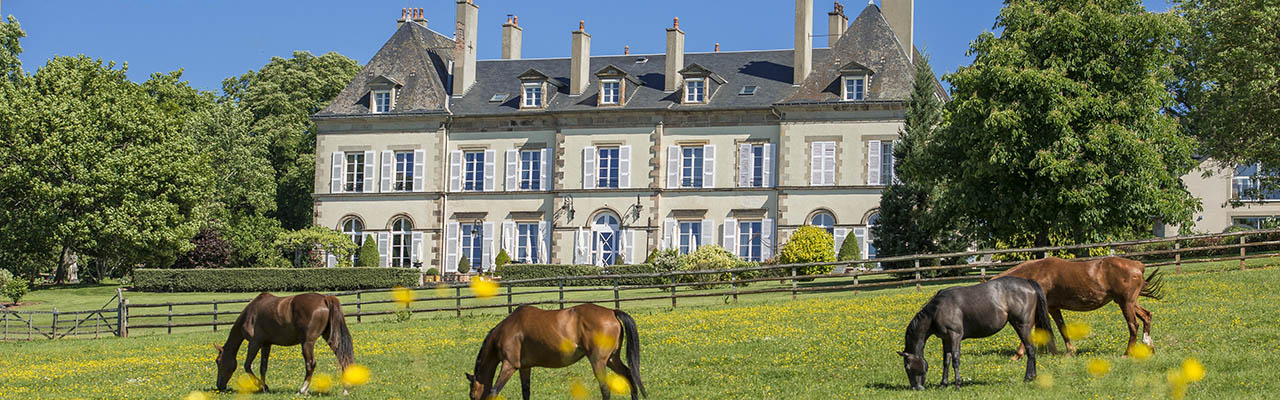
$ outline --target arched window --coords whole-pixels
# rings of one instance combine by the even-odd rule
[[[390,234],[390,246],[389,250],[390,262],[390,266],[395,267],[412,267],[411,253],[412,233],[412,222],[407,218],[401,217],[393,221]]]
[[[364,223],[357,217],[350,217],[341,224],[343,234],[347,236],[355,243],[358,248],[363,245],[364,237]],[[350,260],[353,265],[357,262],[358,250],[351,255]]]
[[[602,213],[595,218],[592,227],[592,262],[596,265],[604,266],[616,264],[619,251],[620,220],[617,216],[611,213]]]
[[[877,251],[875,245],[875,238],[873,232],[874,227],[879,224],[880,215],[878,212],[873,214],[868,218],[867,231],[866,258],[876,258]]]
[[[808,223],[813,226],[823,228],[830,234],[834,235],[835,219],[831,213],[826,211],[820,211],[813,215]]]

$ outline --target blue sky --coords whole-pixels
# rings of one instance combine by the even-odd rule
[[[193,86],[208,90],[220,89],[222,79],[261,67],[273,56],[289,56],[296,49],[319,54],[335,51],[364,64],[395,30],[395,21],[404,7],[423,7],[431,28],[451,36],[454,29],[455,7],[454,0],[377,0],[355,1],[322,0],[304,1],[187,0],[85,1],[7,0],[0,4],[0,14],[16,16],[29,36],[22,43],[24,68],[31,72],[55,55],[84,55],[129,64],[129,77],[140,82],[152,73],[184,69],[184,76]],[[790,0],[648,0],[628,2],[548,0],[475,0],[479,7],[479,58],[490,59],[500,57],[501,26],[508,14],[517,14],[524,29],[523,57],[568,57],[571,33],[583,19],[592,38],[592,55],[620,54],[628,44],[634,54],[662,53],[672,17],[679,17],[686,34],[686,51],[710,51],[720,42],[722,51],[792,48],[793,44],[794,2]],[[990,29],[1003,2],[992,0],[916,0],[916,44],[931,54],[935,70],[941,75],[968,63],[967,44],[980,33]],[[814,34],[825,35],[832,0],[815,0]],[[863,1],[845,1],[846,12],[852,19],[867,5]],[[1143,0],[1149,10],[1168,10],[1166,0]],[[814,47],[826,47],[825,37],[816,37]]]

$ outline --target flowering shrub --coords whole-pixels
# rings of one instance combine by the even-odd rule
[[[798,229],[783,246],[778,257],[778,263],[785,264],[818,263],[836,261],[834,251],[834,238],[822,228],[811,226],[805,226]],[[799,275],[814,275],[831,273],[835,266],[828,265],[826,266],[808,266],[797,271]]]
[[[705,245],[699,247],[693,252],[686,256],[681,264],[681,269],[687,271],[714,270],[720,270],[734,268],[742,264],[742,260],[738,258],[723,248],[715,245]],[[714,274],[682,275],[678,280],[682,282],[721,281],[731,280],[731,274],[727,273]],[[695,289],[709,289],[719,286],[714,284],[704,284],[700,285],[691,285]]]

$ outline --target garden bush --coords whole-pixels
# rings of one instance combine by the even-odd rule
[[[796,264],[832,262],[836,261],[834,251],[834,238],[824,229],[812,226],[803,226],[793,233],[789,239],[782,247],[777,261],[781,264]],[[833,264],[824,266],[812,266],[801,268],[796,272],[800,275],[816,275],[830,273],[834,268]]]
[[[379,267],[380,257],[377,246],[376,240],[366,239],[363,244],[358,250],[355,262],[355,267],[364,267],[366,268]]]
[[[425,274],[429,276],[434,276],[439,275],[439,269],[435,267],[431,267],[427,269]]]
[[[501,249],[499,253],[496,257],[494,263],[495,267],[499,268],[510,263],[511,259],[505,249]]]
[[[744,262],[720,246],[712,245],[705,245],[699,247],[693,252],[687,256],[681,266],[684,271],[721,270],[735,268],[745,263]],[[682,275],[677,279],[681,282],[726,281],[732,278],[731,273],[710,273],[712,274]],[[710,284],[700,284],[689,286],[694,289],[711,289],[722,285]]]
[[[12,303],[17,304],[28,292],[29,288],[27,282],[22,279],[9,279],[3,283],[3,285],[0,289],[5,297],[10,299]]]
[[[418,285],[420,274],[417,269],[403,268],[245,268],[241,269],[212,269],[196,270],[174,269],[139,269],[134,271],[134,290],[148,292],[250,292],[273,291],[324,291],[387,288],[398,286],[412,287]]]
[[[193,249],[179,256],[173,264],[173,268],[193,268],[197,269],[224,268],[231,265],[233,248],[230,243],[222,237],[221,233],[215,229],[206,227],[201,229],[190,241],[193,246]]]
[[[604,268],[592,265],[538,264],[509,264],[497,270],[503,282],[542,278],[593,276],[611,274],[644,274],[657,272],[653,266],[648,264],[622,265],[614,265]],[[566,286],[612,286],[615,282],[611,279],[567,279],[562,283]],[[618,285],[648,285],[662,282],[662,278],[632,278],[618,280]],[[557,286],[561,283],[553,280],[544,282],[518,283],[512,286]]]
[[[837,257],[837,261],[852,261],[861,259],[860,249],[860,245],[856,237],[851,235],[845,239],[840,248]]]
[[[1,286],[9,280],[14,278],[13,274],[9,271],[4,269],[0,269],[0,286]]]
[[[466,256],[461,256],[457,266],[457,273],[462,274],[468,274],[471,270],[471,264]]]

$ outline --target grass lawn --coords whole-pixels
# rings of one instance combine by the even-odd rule
[[[1165,301],[1142,300],[1154,316],[1155,357],[1144,361],[1119,358],[1127,334],[1118,309],[1113,305],[1091,313],[1067,313],[1066,319],[1090,324],[1094,335],[1077,343],[1081,352],[1076,357],[1041,356],[1040,375],[1052,376],[1052,386],[1044,388],[1021,382],[1023,363],[1007,359],[1017,343],[1012,331],[965,342],[960,374],[971,382],[959,391],[933,388],[921,393],[907,391],[900,358],[893,353],[903,347],[903,330],[909,319],[940,286],[880,290],[871,292],[804,295],[792,302],[789,294],[743,297],[739,304],[723,304],[722,298],[707,298],[694,308],[684,298],[675,310],[659,301],[628,306],[640,326],[643,360],[641,370],[651,399],[906,398],[1168,398],[1166,372],[1188,357],[1200,359],[1209,371],[1204,381],[1192,384],[1187,394],[1192,398],[1266,398],[1280,392],[1273,367],[1280,364],[1279,294],[1280,268],[1265,266],[1243,272],[1230,270],[1239,262],[1218,267],[1184,268],[1184,274],[1167,276]],[[0,398],[180,398],[193,390],[211,390],[215,376],[211,343],[224,341],[223,333],[194,332],[126,338],[0,343]],[[458,319],[450,313],[417,314],[411,321],[352,323],[357,361],[374,371],[370,383],[353,391],[351,398],[466,398],[466,383],[461,374],[470,371],[481,339],[506,309],[470,312]],[[293,398],[303,370],[298,349],[276,348],[268,379],[277,393],[251,396],[256,399]],[[560,370],[535,369],[533,391],[540,398],[567,398],[571,381],[585,381],[595,397],[590,368],[582,363]],[[932,367],[928,380],[935,384],[940,377],[940,341],[933,339],[927,349]],[[1096,380],[1088,375],[1084,365],[1094,357],[1110,362],[1111,374]],[[320,372],[335,373],[333,354],[317,351]],[[518,381],[514,379],[503,395],[519,398]],[[67,305],[55,297],[44,301]],[[41,290],[32,296],[58,292]]]

